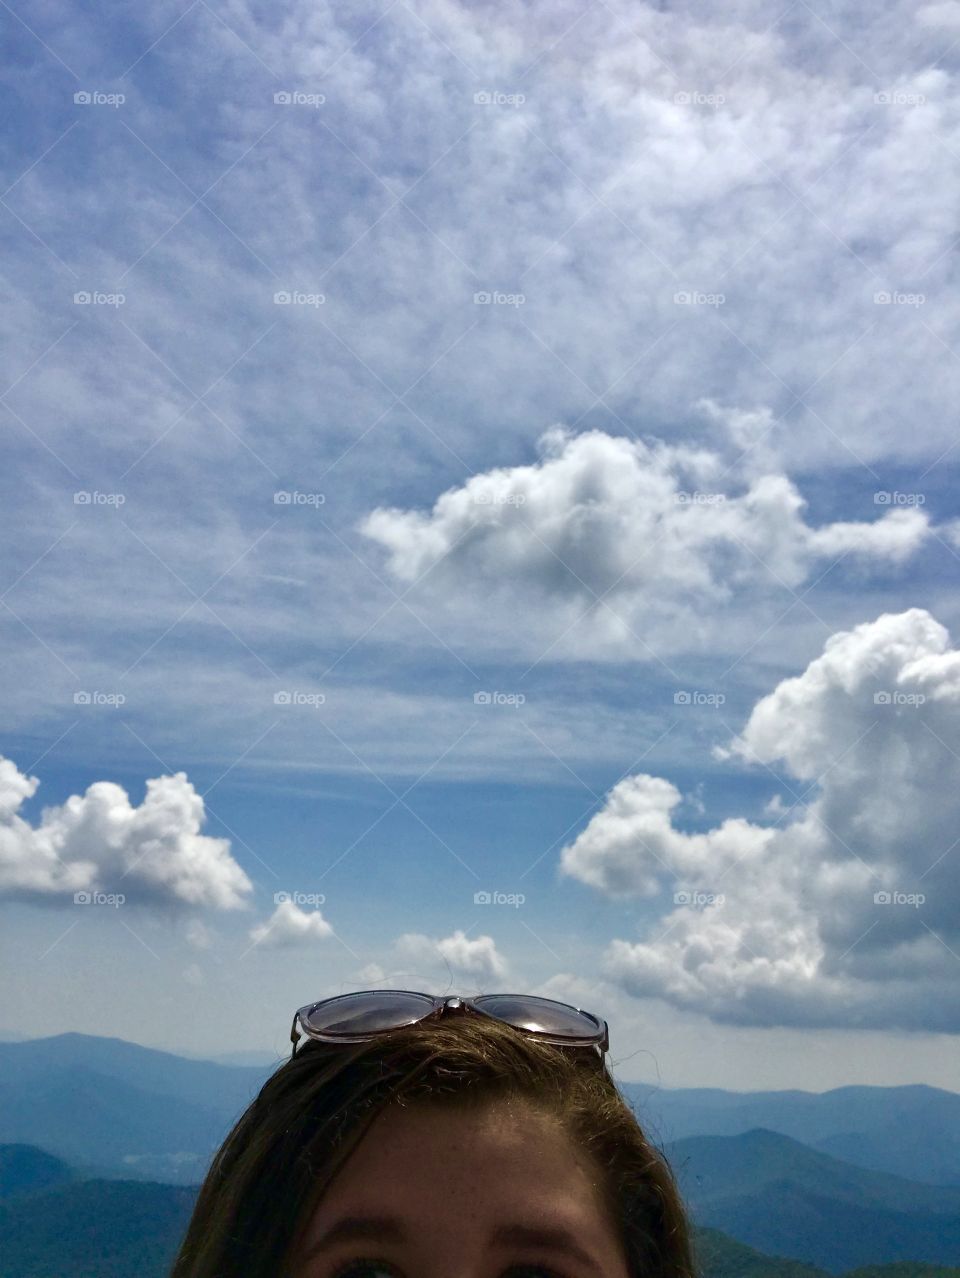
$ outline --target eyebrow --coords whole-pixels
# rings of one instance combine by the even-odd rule
[[[593,1273],[602,1275],[601,1267],[594,1257],[580,1246],[570,1231],[563,1227],[544,1227],[514,1223],[497,1226],[490,1239],[494,1246],[533,1248],[556,1252],[585,1266]],[[304,1255],[304,1263],[313,1259],[324,1250],[338,1243],[364,1240],[385,1243],[401,1244],[410,1240],[410,1236],[400,1219],[387,1216],[347,1216],[334,1223]]]

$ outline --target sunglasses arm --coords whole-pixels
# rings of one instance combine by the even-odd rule
[[[299,1017],[299,1010],[293,1018],[290,1037],[293,1045],[291,1055],[291,1060],[296,1056],[297,1048],[301,1035],[297,1030],[297,1025]]]

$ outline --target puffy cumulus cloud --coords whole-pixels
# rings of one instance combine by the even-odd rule
[[[291,900],[284,900],[279,903],[269,919],[251,930],[250,937],[253,944],[270,947],[290,947],[328,938],[333,934],[333,927],[324,919],[320,909],[303,910]]]
[[[730,819],[707,835],[686,835],[672,826],[672,813],[682,800],[681,792],[669,781],[643,773],[621,780],[608,794],[603,810],[594,817],[576,841],[561,852],[562,870],[612,897],[656,896],[661,892],[664,873],[697,880],[704,873],[717,872],[718,862],[727,867],[752,854],[758,856],[772,833],[740,819]]]
[[[506,961],[498,952],[493,938],[487,934],[470,940],[464,931],[457,929],[452,935],[442,938],[431,938],[423,934],[407,933],[398,938],[396,945],[397,950],[404,958],[415,961],[445,961],[457,973],[477,978],[478,983],[505,976],[507,969]]]
[[[617,630],[636,649],[635,634],[649,638],[658,620],[674,623],[674,638],[682,645],[703,632],[704,605],[714,608],[799,585],[828,561],[849,555],[879,566],[901,565],[930,535],[928,515],[919,509],[895,509],[870,522],[844,521],[813,527],[805,519],[806,500],[761,445],[771,423],[769,411],[724,410],[710,400],[699,406],[720,434],[720,445],[712,447],[640,440],[593,430],[577,434],[557,426],[541,437],[542,458],[535,463],[489,470],[442,494],[428,512],[379,507],[361,522],[361,531],[385,549],[390,571],[403,583],[428,578],[430,590],[461,607],[481,590],[484,600],[499,594],[516,625],[516,599],[536,596],[556,615],[569,605],[591,611],[590,630],[595,636]],[[528,610],[534,627],[544,619],[541,610]]]
[[[78,891],[122,891],[129,902],[228,909],[242,907],[253,885],[231,854],[229,840],[201,834],[205,816],[203,800],[183,772],[148,780],[143,802],[135,807],[122,787],[110,782],[94,782],[83,795],[72,795],[61,805],[45,809],[36,825],[20,816],[21,805],[37,791],[38,780],[21,774],[12,760],[0,758],[0,893],[38,901],[68,901]]]
[[[960,824],[960,652],[951,647],[948,632],[927,611],[912,608],[831,636],[819,657],[756,704],[741,733],[716,753],[724,759],[781,769],[792,797],[789,808],[768,805],[769,826],[734,817],[702,832],[686,833],[672,823],[681,794],[668,780],[643,774],[620,781],[580,836],[561,852],[561,871],[612,897],[648,897],[661,907],[643,940],[614,939],[605,956],[607,974],[635,996],[656,996],[719,1021],[960,1031],[960,867],[956,832]]]

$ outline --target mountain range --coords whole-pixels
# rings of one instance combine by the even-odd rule
[[[193,1185],[199,1182],[215,1149],[271,1072],[270,1068],[230,1066],[188,1059],[115,1039],[65,1034],[39,1040],[0,1043],[0,1142],[34,1144],[90,1173]]]
[[[165,1278],[192,1210],[195,1190],[186,1187],[138,1181],[78,1180],[76,1170],[30,1146],[0,1146],[0,1183],[4,1188],[0,1206],[0,1278]],[[766,1255],[711,1228],[695,1228],[693,1240],[701,1278],[828,1278],[828,1273],[804,1262]],[[960,1269],[911,1263],[857,1269],[843,1278],[960,1278]]]
[[[896,1264],[960,1265],[960,1095],[928,1087],[844,1088],[822,1094],[798,1092],[731,1093],[712,1089],[665,1090],[625,1083],[620,1086],[651,1138],[666,1151],[703,1239],[716,1229],[728,1236],[713,1272],[751,1273],[748,1250],[793,1259],[782,1262],[835,1274],[859,1267]],[[271,1067],[195,1060],[113,1039],[66,1033],[41,1040],[0,1042],[0,1144],[32,1149],[0,1164],[0,1197],[8,1239],[19,1229],[38,1228],[39,1196],[58,1195],[64,1214],[94,1194],[121,1213],[156,1209],[172,1230],[193,1193],[177,1194],[200,1181],[216,1147],[270,1074]],[[12,1204],[8,1190],[19,1176],[25,1193]],[[126,1187],[91,1189],[112,1180]],[[732,1241],[747,1249],[732,1259]]]
[[[621,1085],[642,1124],[663,1144],[694,1135],[733,1136],[759,1127],[782,1133],[823,1152],[865,1168],[896,1173],[909,1178],[930,1183],[960,1185],[960,1094],[921,1085],[890,1087],[847,1086],[822,1093],[787,1091],[739,1093],[715,1089],[658,1089],[631,1083]]]
[[[804,1261],[834,1273],[869,1264],[922,1260],[929,1263],[952,1264],[960,1261],[960,1187],[927,1185],[890,1174],[862,1169],[834,1158],[779,1133],[756,1128],[736,1136],[692,1136],[667,1145],[665,1150],[692,1216],[698,1224],[714,1227],[761,1251]]]

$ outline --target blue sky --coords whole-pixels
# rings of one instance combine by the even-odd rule
[[[4,256],[2,652],[7,673],[0,757],[0,886],[6,983],[0,1029],[13,1035],[80,1029],[193,1052],[280,1047],[294,1006],[357,986],[538,991],[606,1014],[623,1077],[690,1085],[822,1088],[852,1082],[953,1084],[960,953],[958,558],[956,225],[960,3],[792,8],[556,4],[541,12],[445,3],[259,6],[181,1],[99,15],[67,3],[6,10]],[[520,903],[474,903],[481,891],[524,897]]]

